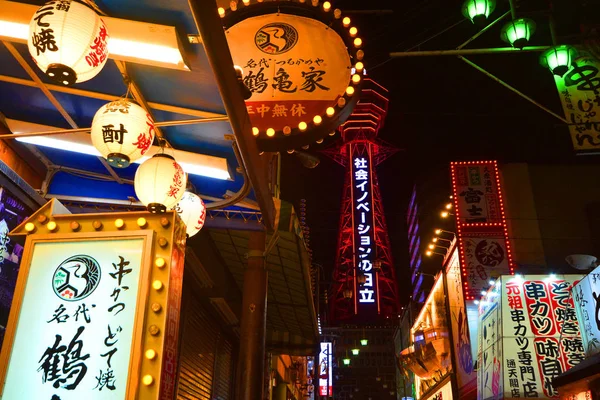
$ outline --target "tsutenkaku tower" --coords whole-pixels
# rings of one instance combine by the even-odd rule
[[[375,167],[398,150],[377,139],[378,133],[383,124],[388,108],[387,90],[366,77],[364,82],[360,98],[352,114],[340,128],[341,140],[337,145],[323,152],[346,168],[345,183],[343,193],[336,260],[334,266],[332,291],[330,295],[330,323],[350,323],[365,324],[377,322],[398,314],[398,294],[396,277],[384,213]]]

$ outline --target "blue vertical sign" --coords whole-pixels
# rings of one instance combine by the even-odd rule
[[[374,216],[372,170],[372,163],[370,151],[370,144],[355,144],[350,147],[352,167],[353,219],[354,238],[355,276],[355,312],[365,315],[374,316],[378,315],[377,274],[373,267],[376,256],[375,232]]]

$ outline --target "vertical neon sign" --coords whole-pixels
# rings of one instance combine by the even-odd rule
[[[373,187],[372,164],[370,148],[370,143],[350,145],[352,171],[353,215],[355,274],[355,313],[359,312],[359,308],[367,315],[378,315],[377,276],[373,266],[376,257],[375,234],[375,225],[373,208]]]
[[[319,395],[324,396],[333,397],[332,372],[332,364],[333,360],[332,351],[332,342],[320,342],[319,365]]]

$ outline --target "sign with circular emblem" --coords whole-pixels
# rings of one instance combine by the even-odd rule
[[[298,32],[292,25],[284,23],[272,23],[264,26],[258,30],[255,36],[255,44],[262,52],[273,55],[277,55],[282,54],[292,49],[298,43]]]
[[[260,150],[268,151],[294,150],[319,141],[336,129],[350,114],[358,96],[363,71],[361,39],[356,37],[357,29],[352,27],[348,17],[342,18],[340,10],[329,10],[298,2],[272,2],[245,6],[234,11],[230,10],[224,16],[227,38],[234,64],[243,70],[243,82],[253,95],[245,103]]]
[[[56,269],[53,275],[52,285],[54,292],[60,299],[71,302],[84,299],[94,292],[100,283],[101,271],[99,263],[92,257],[85,255],[76,255],[68,258],[61,263]]]

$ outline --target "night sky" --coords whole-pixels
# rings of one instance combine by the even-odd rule
[[[390,59],[388,53],[394,51],[454,49],[477,32],[477,28],[461,15],[461,2],[456,0],[374,1],[346,1],[333,2],[333,6],[346,10],[364,11],[351,15],[365,44],[365,65],[368,75],[389,90],[390,100],[387,119],[379,137],[402,150],[379,166],[378,174],[393,253],[400,280],[406,282],[408,262],[405,218],[409,196],[414,183],[421,185],[422,216],[437,214],[450,193],[448,168],[450,161],[485,159],[496,159],[500,162],[596,162],[573,154],[567,127],[557,119],[502,86],[456,57],[421,57]],[[285,154],[282,175],[282,198],[298,205],[301,198],[307,199],[307,221],[311,231],[311,246],[314,251],[313,262],[320,264],[330,273],[335,259],[344,169],[323,155],[319,166],[311,170],[304,168],[295,157]],[[472,55],[471,60],[559,115],[563,114],[552,75],[538,63],[539,53]],[[501,22],[466,47],[468,48],[507,47],[500,39]],[[549,45],[551,41],[546,19],[537,16],[537,30],[530,45]],[[556,26],[559,37],[568,37],[577,23],[563,13]],[[508,2],[499,0],[491,19],[497,18],[509,9]],[[529,11],[546,7],[546,1],[529,0],[527,6]],[[425,269],[433,273],[440,260],[427,263]],[[401,283],[401,302],[407,299],[406,289]],[[427,242],[432,235],[425,233],[423,241]],[[310,152],[318,154],[311,146]]]

